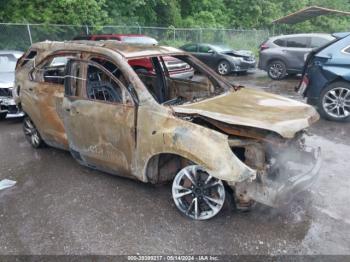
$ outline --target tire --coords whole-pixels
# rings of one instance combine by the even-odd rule
[[[7,114],[7,112],[3,112],[1,113],[0,114],[0,120],[4,120],[6,118]]]
[[[283,79],[287,75],[286,71],[286,67],[285,63],[279,60],[275,60],[273,61],[272,61],[268,64],[267,71],[269,77],[274,80],[279,80]]]
[[[342,81],[338,81],[340,82],[335,82],[330,84],[325,88],[321,92],[317,107],[320,114],[323,118],[334,121],[338,121],[343,122],[349,120],[350,116],[350,83]]]
[[[40,133],[39,133],[31,119],[27,116],[26,116],[23,121],[23,130],[26,138],[33,148],[39,148],[44,146],[45,144],[42,138],[41,137]]]
[[[229,74],[231,71],[231,67],[229,62],[225,60],[221,60],[217,66],[217,71],[219,74],[224,76],[225,75]]]
[[[224,205],[226,197],[225,188],[222,181],[211,176],[203,167],[196,165],[191,165],[185,167],[178,172],[173,181],[172,190],[172,195],[176,206],[183,215],[195,220],[206,220],[211,218],[218,214]]]

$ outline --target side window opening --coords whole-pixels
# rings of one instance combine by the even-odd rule
[[[37,51],[33,50],[29,52],[28,55],[23,57],[22,62],[20,65],[21,66],[23,66],[28,63],[28,61],[34,60],[37,54]]]
[[[209,51],[210,50],[211,50],[210,46],[204,45],[200,45],[199,48],[199,52],[202,53],[208,53]]]
[[[97,67],[89,64],[88,66],[87,73],[88,77],[87,78],[87,84],[86,89],[88,98],[94,100],[99,100],[114,103],[123,103],[122,96],[121,87],[107,75],[104,71]]]
[[[133,98],[122,83],[112,73],[116,68],[114,70],[108,69],[101,65],[109,63],[115,67],[115,65],[107,60],[96,58],[99,62],[99,63],[89,60],[92,62],[72,59],[68,64],[65,80],[65,96],[75,96],[80,98],[110,103],[134,105]]]
[[[188,52],[197,52],[197,46],[193,44],[194,45],[188,45],[184,47],[184,50]]]
[[[301,48],[305,48],[309,47],[309,37],[290,37],[292,38],[287,38],[286,46],[288,47]]]
[[[350,46],[345,47],[342,51],[343,52],[347,54],[350,54]]]
[[[92,61],[100,65],[108,71],[118,80],[119,80],[121,85],[123,85],[123,88],[121,88],[121,96],[123,101],[127,104],[132,104],[133,99],[130,94],[132,94],[133,95],[135,100],[137,100],[137,96],[131,84],[124,75],[117,65],[107,59],[103,58],[94,58],[96,57],[89,59]]]
[[[285,39],[278,39],[273,42],[273,43],[281,47],[285,47]]]
[[[37,69],[34,70],[31,75],[33,81],[49,83],[61,85],[64,85],[64,81],[66,70],[66,65],[69,59],[73,58],[77,58],[75,54],[66,54],[68,55],[63,55],[53,56],[47,60],[44,64]]]

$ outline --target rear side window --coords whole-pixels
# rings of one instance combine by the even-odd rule
[[[284,47],[285,47],[285,43],[286,43],[285,39],[278,39],[273,42],[273,43],[279,46]]]
[[[32,60],[36,57],[37,53],[37,51],[33,50],[29,52],[28,55],[23,58],[23,62],[22,62],[21,66],[25,66],[23,65],[27,64],[28,61]]]
[[[65,73],[66,65],[68,61],[68,59],[72,58],[76,58],[77,54],[69,54],[65,55],[60,55],[52,57],[51,57],[45,61],[43,65],[39,68],[35,68],[35,69],[31,74],[32,80],[38,82],[43,82],[62,85],[64,84]]]
[[[199,52],[202,53],[207,53],[212,49],[208,46],[204,45],[200,45],[199,48]]]
[[[188,45],[183,48],[183,49],[188,52],[196,52],[197,50],[197,46],[195,45]]]
[[[311,40],[311,48],[315,48],[320,47],[328,43],[329,41],[330,43],[330,40],[325,38],[319,37],[312,37]]]
[[[309,45],[309,38],[307,37],[292,37],[287,39],[287,47],[302,48],[307,48]]]
[[[350,46],[346,47],[343,51],[344,52],[350,54]]]

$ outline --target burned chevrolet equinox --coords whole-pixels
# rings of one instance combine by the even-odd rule
[[[231,84],[188,53],[171,47],[122,44],[114,41],[72,41],[68,42],[42,42],[33,45],[18,63],[16,71],[16,103],[25,113],[23,128],[26,138],[35,149],[45,145],[68,150],[75,159],[83,165],[109,173],[151,183],[163,183],[172,181],[172,196],[176,206],[187,217],[199,220],[210,219],[221,210],[226,199],[231,198],[238,209],[249,209],[257,202],[274,207],[286,204],[295,195],[311,186],[317,177],[320,166],[320,150],[305,145],[305,129],[320,118],[311,106],[280,96]],[[165,58],[172,57],[193,68],[194,74],[191,79],[173,78],[168,71]],[[150,58],[154,67],[152,74],[132,67],[132,60]]]

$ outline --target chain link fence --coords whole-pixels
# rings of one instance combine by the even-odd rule
[[[224,29],[200,28],[177,28],[129,26],[106,26],[64,25],[42,24],[26,24],[0,23],[0,50],[6,49],[17,50],[25,50],[33,43],[46,40],[59,41],[70,40],[77,36],[81,36],[89,34],[110,34],[114,33],[125,34],[144,34],[156,38],[162,44],[178,47],[184,44],[192,42],[218,43],[228,45],[236,49],[248,49],[256,51],[261,43],[269,37],[269,30],[246,30]]]

